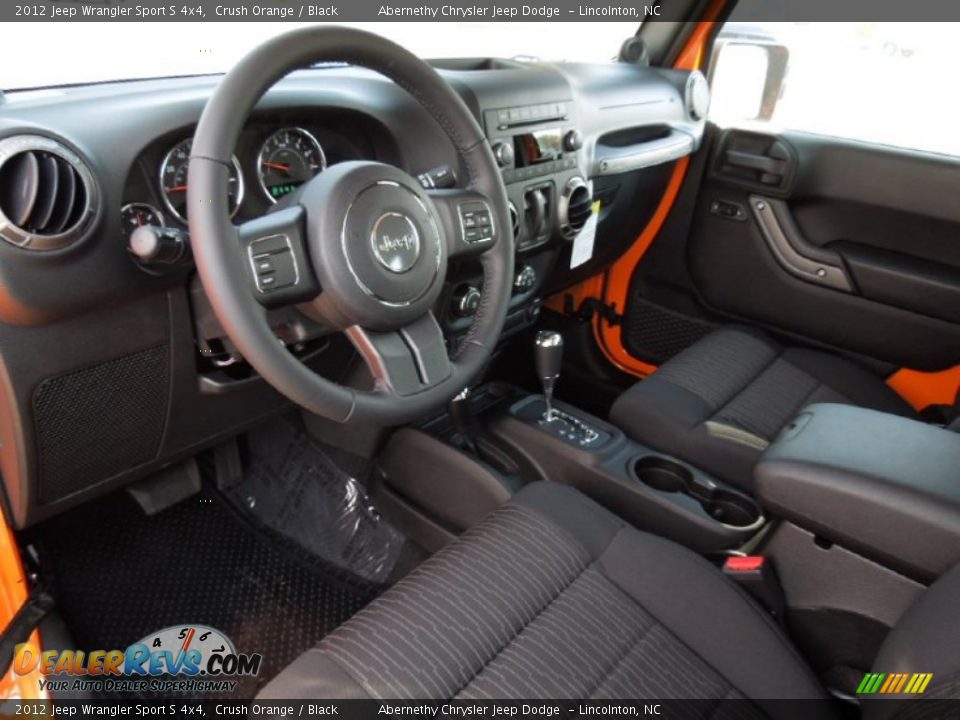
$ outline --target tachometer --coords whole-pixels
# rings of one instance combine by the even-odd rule
[[[187,222],[186,200],[189,159],[192,146],[192,137],[181,142],[169,151],[161,166],[160,175],[161,193],[167,209],[182,222]],[[237,158],[233,157],[228,186],[229,205],[231,217],[235,215],[243,199],[244,187],[241,168]]]
[[[121,218],[123,230],[126,236],[130,236],[138,228],[144,226],[152,226],[163,227],[165,224],[161,212],[149,204],[136,202],[125,205],[121,209]]]
[[[322,147],[313,135],[300,128],[284,128],[271,135],[264,143],[258,157],[258,175],[261,187],[267,198],[274,203],[303,184],[309,181],[326,167],[326,158]]]

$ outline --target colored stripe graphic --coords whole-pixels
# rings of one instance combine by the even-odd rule
[[[866,673],[857,689],[855,694],[923,694],[933,677],[933,673]]]

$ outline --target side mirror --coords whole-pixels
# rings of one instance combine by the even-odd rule
[[[719,120],[735,121],[754,120],[766,121],[771,119],[777,104],[782,96],[786,78],[790,51],[784,45],[762,41],[720,38],[714,44],[708,77],[712,95],[711,116]]]

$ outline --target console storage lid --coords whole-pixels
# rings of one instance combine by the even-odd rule
[[[804,410],[763,454],[755,470],[757,491],[761,504],[778,516],[918,580],[931,581],[960,561],[960,434],[902,417],[845,405],[817,404]]]

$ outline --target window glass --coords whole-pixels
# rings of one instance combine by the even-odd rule
[[[9,90],[78,83],[225,72],[258,45],[276,35],[317,23],[269,22],[210,22],[163,23],[71,22],[18,23],[15,31],[6,32],[0,45],[0,89]],[[626,22],[559,23],[555,22],[391,22],[339,23],[383,35],[423,58],[514,58],[551,61],[606,62],[614,60],[623,41],[637,32],[639,25],[636,21]],[[36,47],[72,47],[78,43],[78,33],[83,35],[83,52],[71,54],[69,62],[29,62],[22,59],[34,57]],[[165,41],[157,39],[160,30],[170,36]]]
[[[749,23],[730,20],[718,36],[711,70],[712,98],[711,119],[721,126],[770,126],[774,129],[791,129],[960,156],[960,93],[953,72],[957,44],[960,40],[960,23]]]

